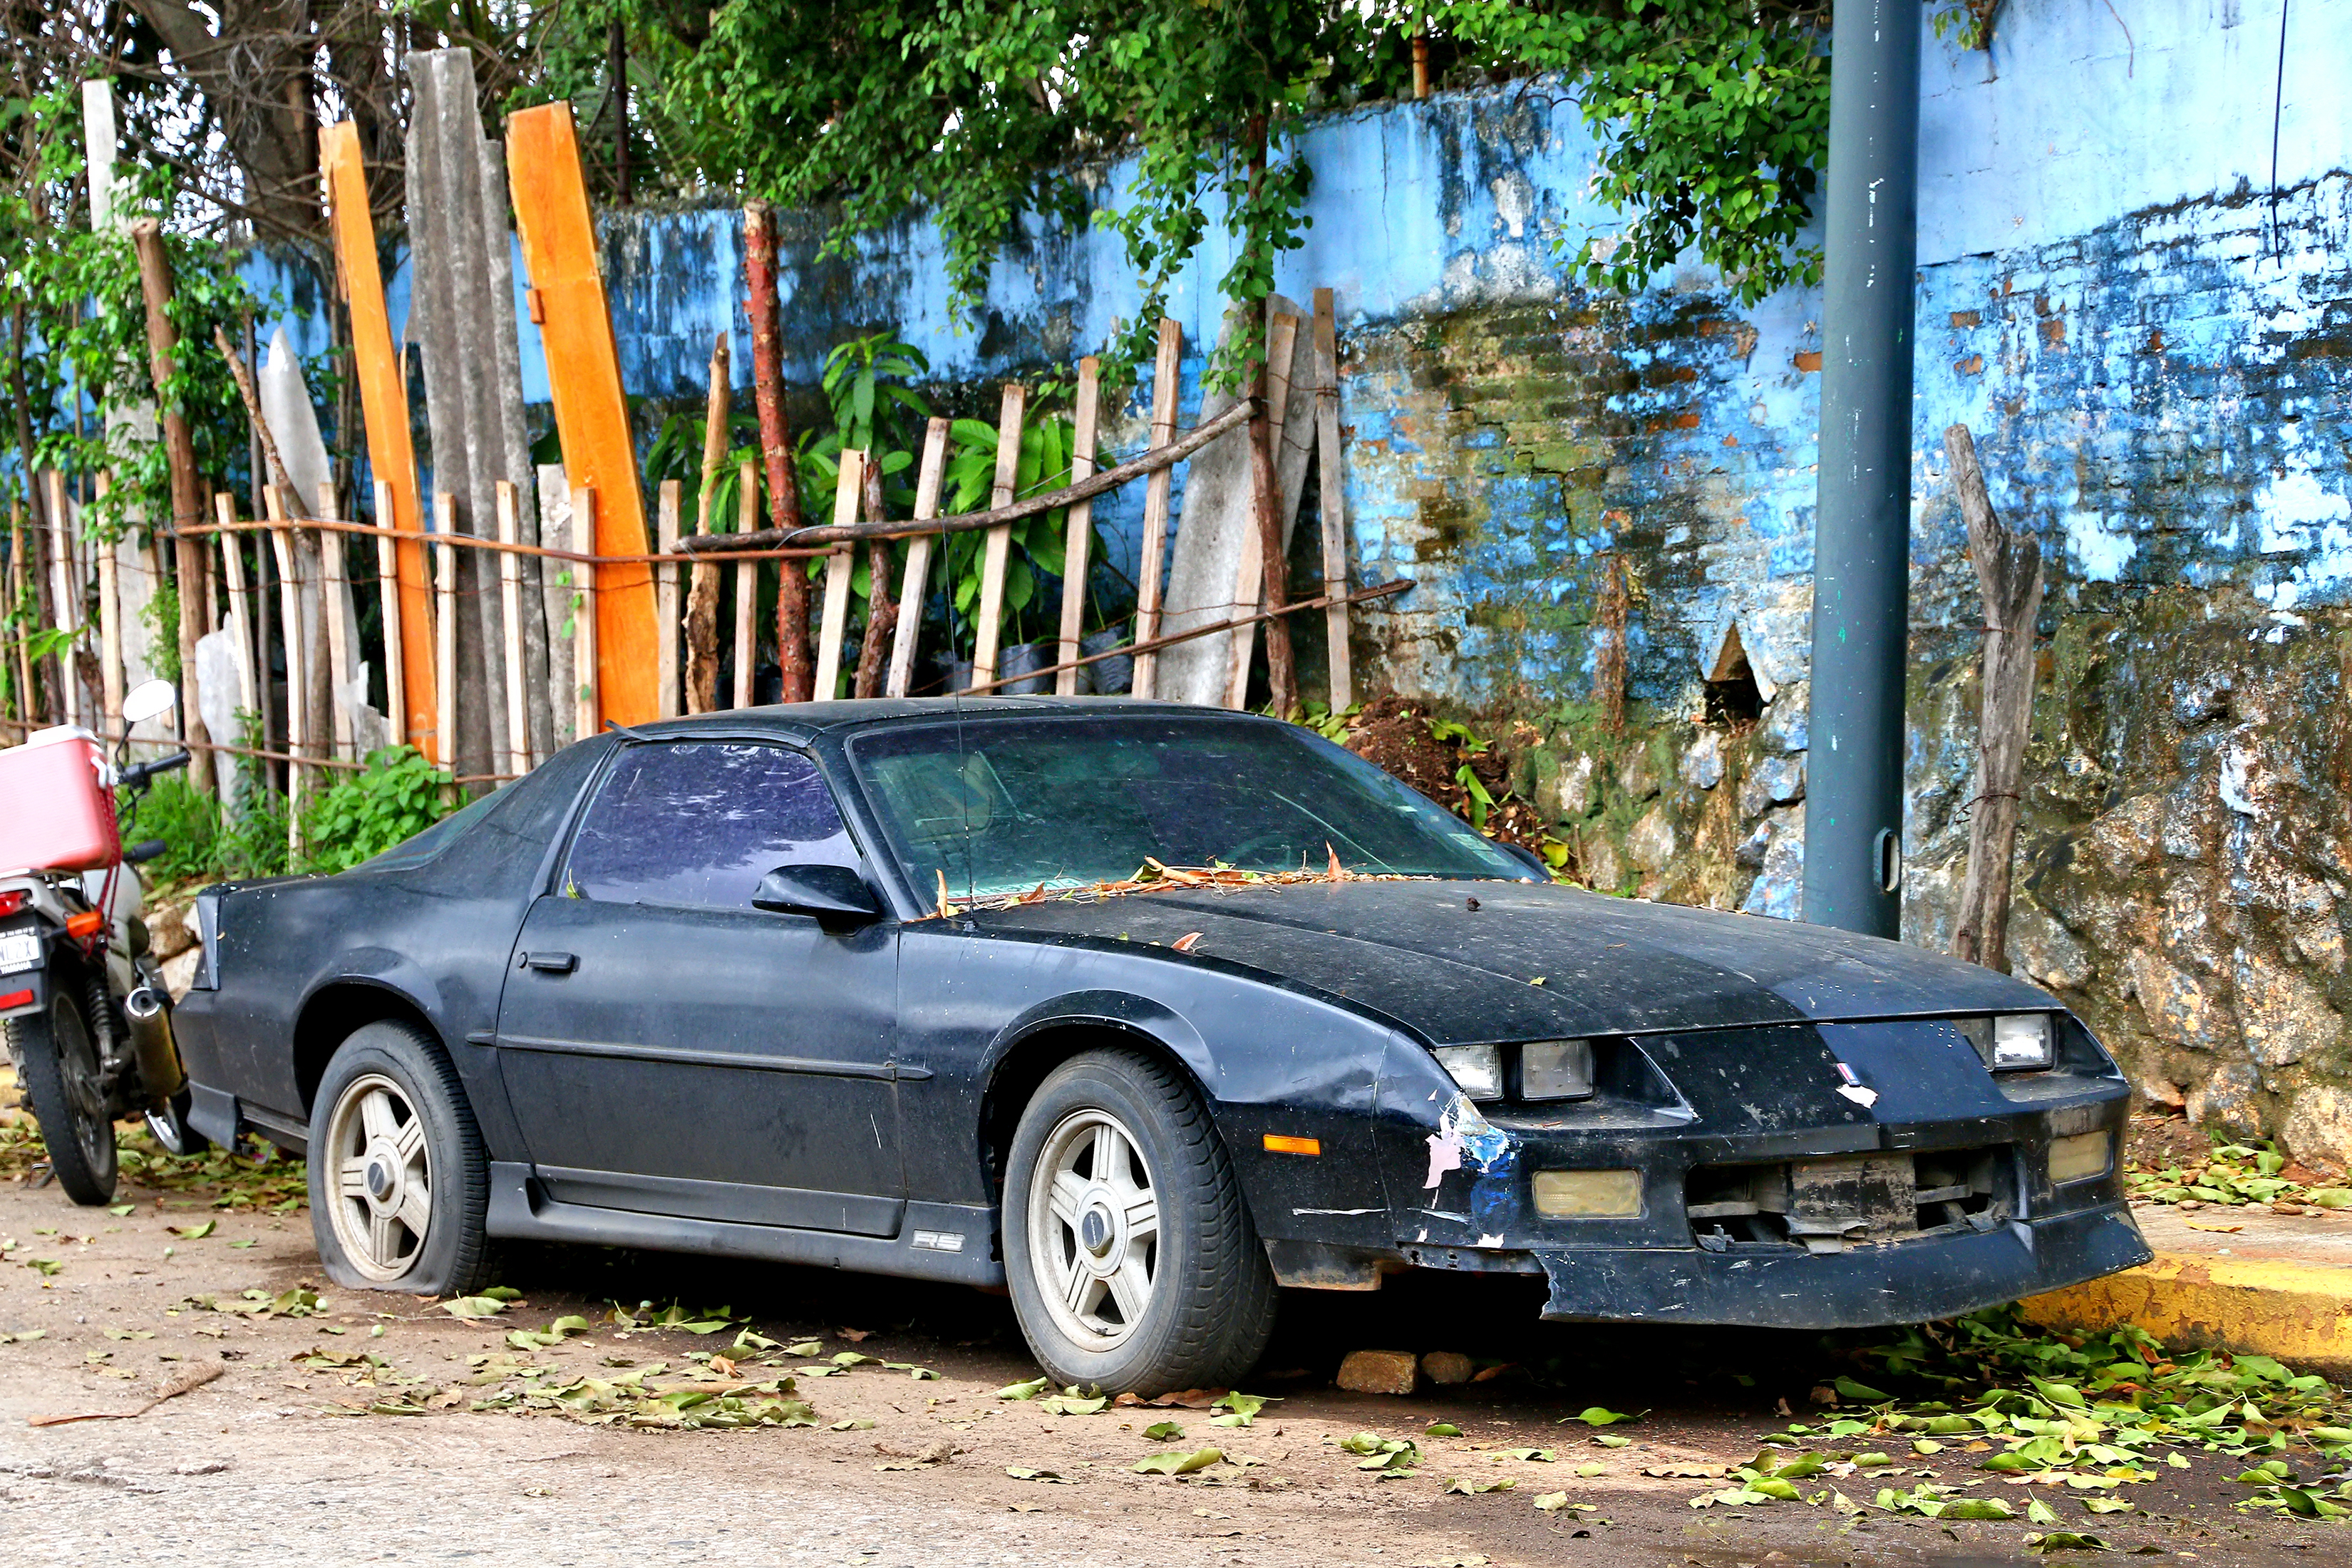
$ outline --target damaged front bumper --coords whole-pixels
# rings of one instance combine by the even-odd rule
[[[2144,1263],[2151,1255],[2126,1208],[2120,1163],[2128,1091],[2084,1030],[2070,1018],[2072,1067],[1995,1079],[1948,1022],[1798,1026],[1626,1041],[1594,1097],[1575,1103],[1471,1103],[1402,1071],[1384,1081],[1381,1152],[1395,1243],[1363,1266],[1543,1274],[1550,1287],[1544,1317],[1830,1329],[1925,1321],[2063,1287]],[[1328,1276],[1339,1259],[1315,1259]]]

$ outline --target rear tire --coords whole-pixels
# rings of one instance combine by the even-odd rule
[[[316,1094],[309,1134],[309,1191],[316,1247],[328,1275],[341,1287],[437,1295],[470,1293],[491,1281],[496,1265],[485,1228],[488,1192],[487,1152],[457,1073],[437,1043],[407,1024],[384,1019],[363,1026],[350,1036],[331,1060]]]
[[[96,1047],[77,1002],[60,987],[53,992],[46,1012],[7,1021],[11,1051],[21,1067],[26,1098],[37,1121],[59,1186],[75,1203],[89,1207],[111,1203],[119,1173],[115,1131],[108,1111]]]
[[[1003,1230],[1011,1296],[1028,1346],[1055,1383],[1144,1394],[1236,1383],[1255,1365],[1271,1336],[1277,1300],[1275,1281],[1223,1144],[1202,1100],[1177,1072],[1142,1051],[1107,1048],[1076,1057],[1049,1074],[1023,1113],[1009,1152]]]

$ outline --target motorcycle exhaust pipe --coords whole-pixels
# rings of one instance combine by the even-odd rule
[[[186,1078],[171,1024],[169,994],[144,984],[130,993],[123,1003],[143,1088],[158,1102],[167,1100],[185,1086]]]

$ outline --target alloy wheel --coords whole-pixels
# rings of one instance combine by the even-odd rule
[[[388,1076],[372,1073],[354,1079],[341,1092],[330,1121],[327,1157],[333,1184],[331,1214],[336,1237],[353,1267],[369,1279],[389,1282],[412,1270],[424,1248],[431,1220],[432,1178],[425,1125],[404,1090]]]
[[[1045,1305],[1065,1334],[1090,1350],[1108,1350],[1123,1341],[1143,1319],[1155,1287],[1160,1215],[1153,1174],[1134,1133],[1117,1117],[1097,1108],[1066,1115],[1045,1140],[1030,1189],[1028,1225],[1030,1250]]]

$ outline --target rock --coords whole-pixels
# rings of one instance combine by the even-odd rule
[[[2170,1110],[2182,1110],[2186,1104],[2186,1095],[2181,1087],[2162,1075],[2149,1075],[2136,1082],[2135,1086],[2149,1104]]]
[[[2161,1040],[2194,1050],[2212,1050],[2214,1012],[2200,984],[2143,947],[2126,953],[2125,963],[2130,991],[2136,994],[2151,1033]]]
[[[1454,1352],[1433,1352],[1423,1355],[1420,1364],[1421,1370],[1433,1384],[1448,1386],[1463,1384],[1470,1382],[1475,1367],[1468,1356]]]
[[[142,918],[149,931],[150,941],[149,955],[160,964],[178,956],[194,944],[196,937],[190,916],[193,912],[193,901],[180,900],[166,903],[146,910]]]
[[[1804,761],[1801,755],[1774,755],[1764,758],[1749,770],[1739,788],[1738,804],[1742,816],[1759,817],[1773,805],[1791,804],[1804,797]]]
[[[2310,1084],[2297,1093],[2283,1132],[2283,1141],[2294,1159],[2328,1178],[2340,1178],[2352,1169],[2352,1091],[2332,1086]]]
[[[2049,990],[2081,990],[2088,984],[2092,963],[2086,949],[2062,924],[2028,900],[2012,903],[2006,940],[2012,973]]]
[[[1639,820],[1628,833],[1626,844],[1627,854],[1636,866],[1648,872],[1663,871],[1675,856],[1678,842],[1673,821],[1662,804],[1654,807]]]
[[[1536,799],[1539,812],[1549,821],[1576,821],[1589,816],[1601,806],[1600,777],[1591,756],[1582,753],[1563,761],[1556,772],[1538,781]]]
[[[1810,681],[1799,681],[1782,688],[1769,705],[1759,733],[1759,742],[1768,752],[1785,755],[1808,751]]]
[[[1759,822],[1747,838],[1740,843],[1734,854],[1735,864],[1744,870],[1758,871],[1761,869],[1773,836],[1769,823]]]
[[[1764,829],[1770,837],[1762,858],[1762,868],[1740,907],[1745,913],[1793,921],[1801,918],[1804,835],[1803,807],[1800,805],[1776,811],[1768,816]]]
[[[2278,968],[2241,950],[2236,969],[2237,1010],[2240,1031],[2249,1055],[2264,1070],[2294,1065],[2308,1053],[2331,1054],[2343,1033],[2343,1019],[2309,984],[2294,973]]]
[[[2260,1079],[2253,1063],[2242,1059],[2224,1062],[2201,1083],[2189,1089],[2184,1105],[2190,1123],[2210,1131],[2221,1131],[2241,1138],[2259,1138],[2264,1135]]]
[[[1615,893],[1622,889],[1627,879],[1625,870],[1615,844],[1604,837],[1586,840],[1582,847],[1582,869],[1587,886],[1598,890]]]
[[[1349,1352],[1342,1362],[1337,1379],[1339,1388],[1357,1393],[1408,1395],[1415,1392],[1419,1363],[1412,1352],[1369,1350],[1360,1350]]]
[[[1700,790],[1712,790],[1724,777],[1725,766],[1720,732],[1711,728],[1701,731],[1681,759],[1678,772],[1683,782]]]
[[[201,947],[193,947],[160,965],[160,974],[170,994],[175,1003],[184,998],[192,984],[202,953]]]
[[[1643,746],[1631,752],[1619,766],[1617,780],[1620,790],[1630,799],[1638,803],[1654,798],[1661,791],[1662,780],[1646,747]]]

